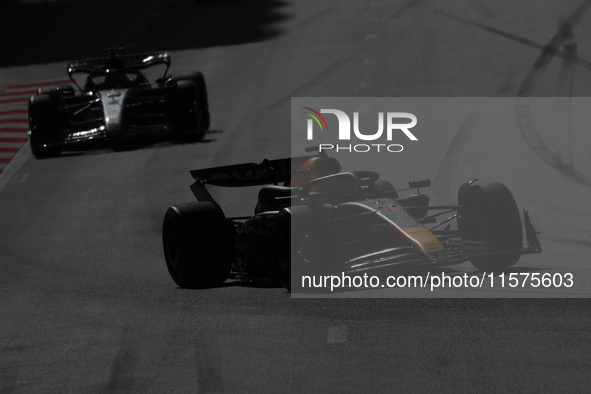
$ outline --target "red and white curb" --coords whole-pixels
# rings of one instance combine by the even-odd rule
[[[72,82],[68,80],[54,80],[27,84],[13,85],[0,94],[0,175],[18,152],[28,140],[27,132],[28,128],[28,110],[27,110],[29,98],[36,93],[39,88],[57,86],[70,83]]]

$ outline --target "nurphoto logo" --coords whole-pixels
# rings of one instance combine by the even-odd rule
[[[384,112],[378,112],[378,131],[372,134],[366,134],[361,132],[359,128],[359,112],[353,112],[353,133],[356,139],[364,141],[376,141],[383,137],[385,127],[385,132],[386,142],[391,142],[395,133],[401,132],[412,141],[418,140],[414,134],[409,130],[417,125],[417,117],[411,113],[403,112],[387,112],[384,117]],[[307,140],[314,140],[314,126],[316,123],[322,132],[329,132],[327,121],[322,114],[332,114],[336,116],[338,123],[338,141],[351,141],[352,138],[350,117],[343,111],[336,109],[321,109],[318,111],[308,107],[302,107],[308,111],[302,112],[310,117],[307,120]],[[356,144],[343,145],[337,144],[319,143],[319,151],[330,150],[364,153],[372,151],[385,151],[393,153],[402,152],[403,146],[399,144],[384,143]],[[406,123],[400,123],[400,120],[406,120]]]

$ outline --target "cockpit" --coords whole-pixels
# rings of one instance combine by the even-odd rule
[[[121,68],[116,69],[110,69],[93,72],[87,76],[84,88],[86,92],[91,91],[95,91],[115,89],[134,89],[149,85],[148,81],[140,71]]]

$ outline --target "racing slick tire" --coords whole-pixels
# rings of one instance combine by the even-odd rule
[[[502,251],[518,251],[522,248],[523,236],[520,214],[513,195],[506,186],[500,183],[484,183],[479,185],[470,185],[466,193],[459,193],[459,200],[458,228],[463,239],[477,240],[493,246]],[[491,256],[470,258],[470,262],[476,268],[483,271],[499,271],[516,264],[520,258],[520,254],[507,253]]]
[[[217,286],[224,282],[229,276],[234,255],[234,226],[226,220],[221,208],[214,202],[202,202],[182,204],[170,207],[165,214],[162,231],[164,253],[168,270],[175,283],[182,288],[201,288]]]
[[[205,130],[209,130],[210,126],[210,116],[209,109],[207,88],[204,76],[201,72],[191,72],[193,73],[182,74],[178,76],[173,78],[173,81],[177,81],[188,80],[194,81],[197,87],[200,103],[199,103],[203,114],[203,118]]]
[[[318,266],[318,262],[325,259],[319,258],[322,254],[317,248],[324,245],[319,245],[319,240],[326,237],[319,238],[326,233],[323,231],[322,218],[308,206],[304,205],[282,208],[275,218],[273,229],[273,266],[276,277],[283,287],[288,290],[297,289],[302,289],[301,276],[306,275],[315,275],[323,273],[322,267]],[[292,245],[299,244],[293,249]],[[306,244],[302,248],[300,244]],[[329,251],[328,247],[323,249]]]
[[[59,127],[58,107],[54,100],[47,94],[32,96],[29,101],[28,112],[29,116],[30,142],[32,153],[37,158],[45,158],[57,156],[62,152],[62,146],[49,144],[60,144],[62,138]]]
[[[202,139],[207,129],[206,124],[205,113],[197,84],[191,80],[182,80],[178,82],[174,95],[173,106],[176,120],[177,138],[180,142],[191,142]]]

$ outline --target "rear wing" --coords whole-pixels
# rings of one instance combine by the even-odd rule
[[[116,56],[116,59],[122,62],[126,68],[132,68],[140,70],[148,68],[158,64],[162,64],[166,65],[166,70],[163,75],[166,75],[171,64],[171,59],[167,52],[163,52],[161,53],[150,53],[123,55]],[[72,80],[72,74],[77,73],[91,73],[95,71],[105,70],[104,64],[113,57],[103,57],[99,58],[85,59],[69,62],[67,66],[68,70],[68,75]]]
[[[206,184],[225,187],[243,187],[284,183],[289,182],[292,176],[303,163],[311,157],[309,156],[301,156],[301,157],[277,159],[273,160],[264,159],[260,164],[251,163],[247,163],[209,168],[190,171],[191,175],[195,179],[195,183],[191,185],[191,189],[196,197],[200,201],[213,201],[213,199],[205,187]]]

